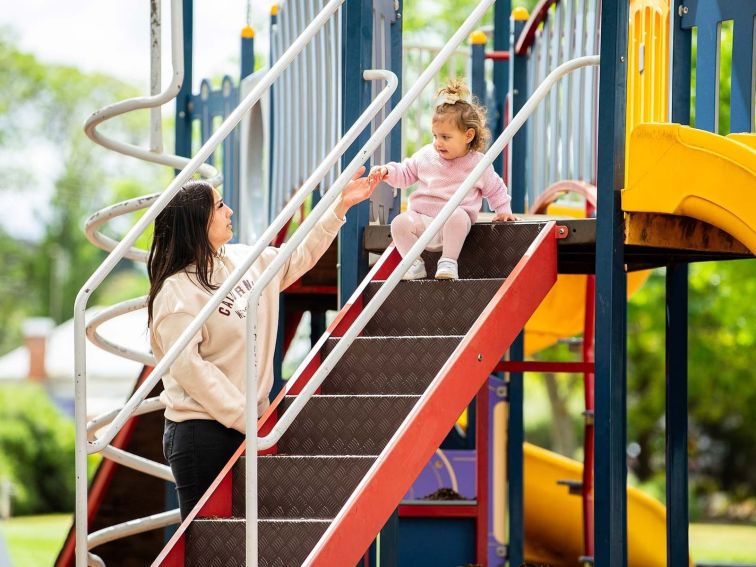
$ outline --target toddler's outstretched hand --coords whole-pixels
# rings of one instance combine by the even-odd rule
[[[386,167],[382,165],[372,166],[368,178],[371,185],[376,185],[382,181],[388,175],[388,171]]]
[[[493,222],[502,221],[514,221],[523,220],[511,213],[498,213],[493,217]]]

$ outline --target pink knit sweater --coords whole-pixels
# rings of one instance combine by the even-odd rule
[[[471,151],[466,155],[449,161],[438,154],[431,144],[425,146],[401,163],[391,162],[385,165],[388,171],[388,175],[385,180],[389,185],[399,188],[404,188],[417,183],[417,187],[409,199],[409,209],[431,217],[435,217],[461,185],[467,176],[483,158],[483,153]],[[472,223],[476,222],[481,206],[483,196],[487,199],[491,208],[497,213],[511,213],[511,198],[504,183],[490,165],[484,172],[464,199],[460,205],[469,215]]]

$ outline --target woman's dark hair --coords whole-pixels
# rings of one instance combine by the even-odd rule
[[[215,254],[208,237],[208,226],[213,213],[214,205],[213,186],[204,181],[189,181],[179,191],[155,220],[153,240],[148,259],[147,266],[150,288],[148,298],[148,326],[152,323],[153,303],[165,280],[172,275],[179,272],[192,264],[196,264],[196,277],[202,287],[209,291],[215,290],[219,286],[211,284],[210,279],[213,269],[213,259]]]

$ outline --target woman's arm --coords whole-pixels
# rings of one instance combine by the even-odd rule
[[[369,198],[378,182],[361,176],[366,169],[362,166],[345,188],[333,208],[325,213],[285,264],[280,290],[287,288],[313,267],[329,247],[346,221],[346,214],[351,207]]]

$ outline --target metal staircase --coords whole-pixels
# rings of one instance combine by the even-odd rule
[[[469,403],[556,279],[556,230],[553,223],[474,225],[460,259],[460,281],[423,280],[400,282],[340,360],[270,454],[258,458],[259,561],[262,566],[327,565],[354,565],[391,513],[464,408]],[[239,453],[238,461],[226,469],[231,478],[220,482],[206,509],[228,511],[228,517],[204,517],[205,509],[183,527],[155,564],[168,565],[240,566],[245,564],[245,458]],[[392,247],[383,256],[353,302],[346,306],[320,344],[309,370],[293,378],[301,382],[333,350],[358,311],[372,298],[401,258]],[[295,387],[272,404],[281,413],[293,402]],[[423,252],[430,275],[440,254]],[[274,410],[267,419],[276,419]]]

